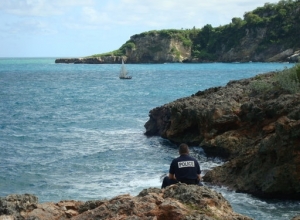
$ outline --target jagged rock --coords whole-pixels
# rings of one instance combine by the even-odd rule
[[[296,62],[294,63],[299,62],[300,62],[300,50],[296,51],[292,54],[292,55],[287,58],[288,61],[291,62]]]
[[[229,203],[221,194],[211,190],[209,188],[192,185],[180,184],[176,184],[165,189],[151,188],[142,190],[139,195],[134,197],[129,195],[121,195],[109,200],[103,200],[83,202],[77,201],[62,201],[58,203],[48,203],[38,204],[37,200],[31,201],[30,195],[16,195],[13,200],[9,197],[1,198],[2,204],[0,207],[5,209],[9,208],[11,211],[7,213],[1,213],[0,220],[15,219],[34,220],[32,219],[49,220],[58,219],[62,220],[67,219],[79,220],[98,219],[113,220],[117,219],[122,220],[122,219],[161,220],[197,220],[201,219],[206,220],[222,219],[235,220],[249,220],[252,218],[235,213]],[[12,205],[20,202],[23,201],[21,206]]]
[[[274,62],[278,61],[287,60],[293,53],[294,52],[293,49],[290,48],[288,49],[278,53],[275,55],[267,59],[267,62]]]
[[[0,199],[0,220],[38,220],[69,219],[74,216],[77,216],[79,212],[79,207],[83,205],[83,202],[70,200],[71,201],[61,201],[58,203],[49,202],[40,204],[38,202],[38,198],[34,195],[28,194],[18,195],[14,194]]]
[[[21,213],[26,212],[27,210],[31,211],[37,208],[38,201],[37,197],[33,195],[27,194],[21,195],[13,194],[4,198],[0,198],[0,216],[7,216],[7,219],[11,218],[8,216],[13,216],[17,219],[18,219],[22,217]]]
[[[205,173],[204,180],[216,184],[225,185],[237,191],[246,192],[262,197],[300,199],[300,93],[289,94],[284,91],[271,91],[264,93],[253,93],[250,84],[258,79],[271,83],[274,73],[260,75],[249,79],[229,82],[225,87],[212,88],[195,94],[190,97],[183,98],[151,110],[149,114],[149,119],[145,125],[147,135],[158,135],[171,141],[177,143],[185,142],[190,144],[202,146],[207,154],[225,157],[229,160],[225,164]]]

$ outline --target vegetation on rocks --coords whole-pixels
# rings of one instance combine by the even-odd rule
[[[271,80],[266,80],[258,76],[255,78],[257,79],[253,81],[249,84],[254,92],[266,94],[267,93],[273,92],[277,92],[281,90],[284,90],[292,94],[299,92],[300,92],[300,65],[296,65],[295,67],[278,72],[275,75]]]
[[[290,69],[286,69],[283,71],[278,73],[276,78],[278,83],[281,88],[293,93],[291,94],[300,92],[300,65]]]
[[[232,22],[226,25],[214,28],[209,24],[205,26],[197,32],[199,34],[193,36],[192,56],[198,58],[209,60],[216,60],[218,55],[222,51],[227,51],[241,44],[241,42],[246,33],[253,31],[256,36],[261,30],[265,28],[265,32],[261,33],[264,35],[255,52],[259,53],[273,46],[280,46],[300,48],[300,43],[295,36],[299,35],[300,11],[300,2],[291,0],[283,0],[276,4],[267,3],[262,7],[260,7],[250,12],[245,13],[243,19],[239,18],[232,18]]]

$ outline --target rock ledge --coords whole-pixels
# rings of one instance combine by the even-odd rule
[[[84,202],[71,200],[69,201],[61,201],[57,203],[45,203],[39,204],[36,196],[27,194],[21,195],[10,195],[4,198],[0,198],[0,220],[10,220],[14,219],[25,220],[31,220],[36,219],[49,220],[58,219],[63,220],[67,219],[78,220],[98,219],[115,220],[168,220],[197,220],[201,219],[210,220],[218,219],[239,220],[248,220],[252,219],[234,212],[229,203],[221,194],[211,190],[206,187],[194,186],[183,184],[176,184],[165,189],[151,188],[142,190],[138,196],[122,195],[116,197],[109,200],[100,200]]]

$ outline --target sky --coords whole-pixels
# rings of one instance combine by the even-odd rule
[[[0,0],[0,57],[54,57],[58,58],[69,57],[82,57],[96,54],[109,52],[120,48],[133,35],[152,30],[173,29],[190,29],[194,27],[201,28],[206,24],[210,24],[214,27],[231,23],[232,17],[238,17],[243,18],[244,13],[251,11],[258,7],[264,6],[265,3],[278,3],[279,0]]]

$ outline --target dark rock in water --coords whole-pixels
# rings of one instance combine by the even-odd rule
[[[17,195],[1,198],[0,215],[0,220],[17,219],[31,220],[35,219],[48,220],[58,219],[62,220],[67,219],[79,220],[98,219],[118,219],[122,220],[129,219],[153,220],[155,219],[174,220],[203,219],[212,220],[217,219],[240,220],[249,220],[252,218],[235,213],[232,209],[229,203],[221,194],[211,190],[206,187],[202,187],[194,185],[177,184],[163,189],[154,188],[144,189],[138,196],[122,195],[118,196],[109,200],[102,200],[83,202],[71,200],[69,201],[62,201],[58,203],[51,203],[53,202],[39,204],[36,197],[32,195]]]
[[[272,90],[256,92],[252,89],[253,83],[263,83],[273,85],[275,72],[267,74],[262,74],[252,78],[229,82],[225,87],[213,88],[198,92],[190,97],[182,98],[151,110],[149,114],[149,119],[145,125],[147,135],[158,135],[176,143],[184,142],[190,144],[201,146],[207,154],[227,158],[228,162],[206,173],[203,179],[208,182],[226,186],[237,191],[250,193],[261,197],[274,198],[300,199],[300,93],[291,94],[276,87]]]

